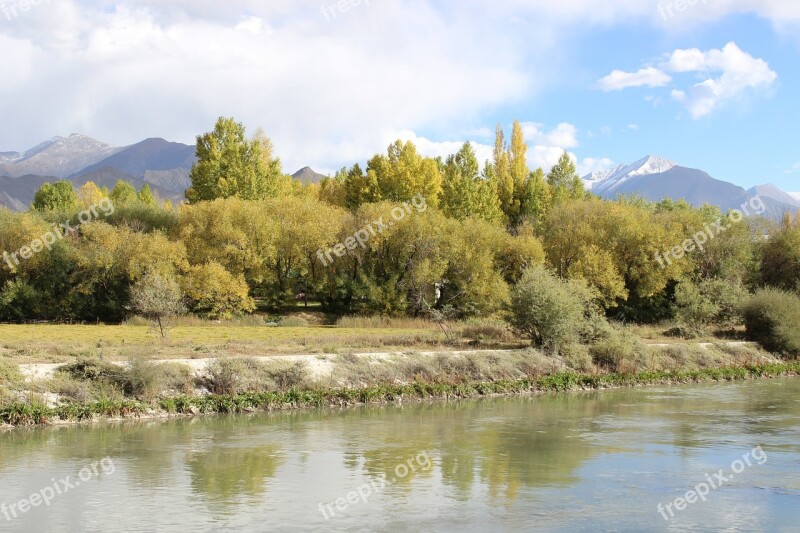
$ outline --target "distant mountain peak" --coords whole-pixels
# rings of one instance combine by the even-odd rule
[[[594,172],[584,177],[583,179],[587,187],[598,194],[609,193],[631,179],[637,177],[664,173],[677,166],[674,162],[665,158],[654,155],[649,155],[629,165],[621,165],[606,171]]]
[[[311,167],[307,166],[295,172],[292,176],[293,178],[300,181],[304,183],[318,183],[323,179],[328,177],[315,171]]]

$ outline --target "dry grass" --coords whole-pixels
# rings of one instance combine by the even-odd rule
[[[339,319],[336,323],[336,327],[351,329],[407,329],[418,330],[439,329],[437,324],[428,320],[419,318],[396,318],[376,316],[347,316]]]
[[[340,356],[334,362],[334,370],[330,384],[354,388],[388,384],[403,384],[416,382],[433,383],[437,382],[454,384],[473,382],[489,382],[527,378],[535,378],[564,369],[564,365],[559,359],[546,356],[537,350],[526,350],[508,353],[487,353],[440,355],[403,354],[389,358],[361,356]]]

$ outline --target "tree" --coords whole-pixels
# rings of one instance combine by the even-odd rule
[[[186,192],[186,196],[190,203],[233,197],[249,200],[254,200],[277,196],[283,177],[280,171],[280,161],[270,158],[271,145],[263,134],[250,142],[246,137],[245,127],[231,118],[221,118],[216,123],[214,131],[197,137],[196,156],[197,160],[190,173],[192,185]]]
[[[149,184],[145,184],[139,192],[138,197],[139,201],[145,205],[152,206],[157,206],[158,203],[153,193]]]
[[[53,184],[47,183],[43,184],[37,192],[36,192],[32,206],[36,211],[60,211],[65,212],[75,210],[79,204],[77,195],[71,182],[66,180],[62,180]]]
[[[771,286],[790,291],[800,291],[800,224],[792,223],[791,217],[785,217],[779,230],[773,233],[765,244],[763,250],[762,278],[764,283]]]
[[[499,221],[502,216],[495,181],[484,179],[480,174],[480,166],[472,146],[469,142],[465,142],[459,152],[448,157],[444,167],[441,203],[441,209],[446,216],[460,220],[475,216],[488,221]]]
[[[247,284],[243,276],[234,276],[218,263],[212,261],[206,264],[192,266],[184,279],[183,288],[190,302],[191,308],[196,312],[201,313],[212,319],[229,319],[236,315],[252,312],[256,307],[255,303],[250,296]]]
[[[582,182],[577,172],[574,162],[567,152],[565,151],[559,159],[558,163],[554,166],[548,174],[547,179],[552,191],[554,203],[559,204],[569,199],[577,199],[582,198],[585,194]]]
[[[97,205],[105,198],[109,196],[108,191],[101,189],[92,181],[88,181],[78,190],[78,196],[81,204],[86,208]]]
[[[135,283],[131,289],[130,308],[145,318],[156,322],[162,339],[166,337],[164,320],[184,314],[187,310],[184,301],[184,297],[178,283],[172,278],[163,277],[156,273],[148,272]]]
[[[509,219],[514,219],[514,183],[511,171],[511,166],[510,157],[506,146],[504,134],[502,127],[499,123],[496,129],[496,133],[493,164],[492,171],[492,176],[497,184],[498,194],[501,204],[501,208]]]
[[[368,162],[366,181],[367,189],[377,188],[369,193],[373,201],[379,200],[397,202],[406,202],[419,195],[425,198],[427,205],[434,207],[438,206],[442,185],[442,178],[438,162],[433,159],[424,157],[419,154],[414,144],[409,141],[404,143],[399,140],[388,147],[387,155],[377,155]]]
[[[115,185],[110,194],[110,198],[116,207],[120,207],[136,203],[139,199],[139,195],[133,185],[126,181],[122,180],[118,180]]]
[[[253,142],[260,147],[260,155],[263,166],[266,168],[265,183],[266,187],[266,197],[271,197],[280,196],[288,193],[292,185],[292,178],[283,174],[281,160],[274,155],[274,146],[271,140],[262,128],[258,128],[253,137]]]
[[[530,174],[525,187],[525,192],[522,202],[521,212],[522,218],[531,222],[535,227],[539,227],[544,220],[550,208],[552,201],[551,189],[545,179],[543,171],[540,168]]]

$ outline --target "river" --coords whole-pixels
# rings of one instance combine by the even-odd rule
[[[0,532],[379,531],[800,531],[800,379],[787,378],[739,383],[644,388],[345,409],[274,413],[15,430],[0,433]]]

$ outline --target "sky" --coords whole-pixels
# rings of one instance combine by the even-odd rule
[[[800,189],[800,2],[789,0],[220,0],[0,0],[0,45],[3,66],[0,84],[0,151],[23,151],[53,136],[80,133],[123,147],[153,136],[191,144],[197,135],[211,130],[218,116],[234,117],[253,132],[261,126],[272,139],[288,173],[307,165],[325,173],[369,159],[397,139],[412,140],[425,155],[448,155],[466,141],[473,142],[481,160],[490,157],[497,123],[508,131],[516,118],[524,124],[531,166],[548,170],[565,149],[574,156],[581,174],[657,155],[746,187],[770,182],[792,192]]]

